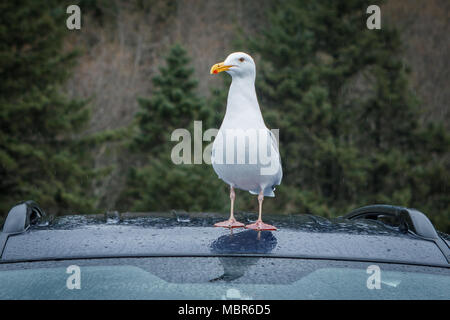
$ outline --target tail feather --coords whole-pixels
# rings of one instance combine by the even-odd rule
[[[264,196],[267,197],[275,197],[274,188],[266,188],[264,191]],[[250,193],[253,195],[259,195],[259,190],[249,190],[249,194]]]

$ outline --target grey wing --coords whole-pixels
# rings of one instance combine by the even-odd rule
[[[273,185],[280,185],[282,178],[283,174],[282,169],[282,165],[281,158],[278,145],[278,140],[271,130],[268,130],[271,138],[271,145],[273,149],[277,152],[280,166],[279,165],[279,169],[276,175],[276,180],[275,178],[276,183]]]

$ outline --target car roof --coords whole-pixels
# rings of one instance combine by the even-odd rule
[[[117,257],[188,256],[255,256],[358,261],[368,261],[450,267],[446,256],[435,242],[375,220],[328,219],[316,216],[303,214],[287,215],[264,215],[264,220],[277,226],[279,230],[274,232],[266,231],[259,232],[243,229],[236,229],[232,232],[227,229],[213,227],[213,223],[226,219],[224,215],[205,213],[190,214],[175,212],[168,213],[113,213],[98,215],[79,215],[63,216],[42,221],[17,234],[9,234],[4,243],[0,263],[30,261]],[[245,213],[238,213],[235,218],[246,223],[256,220],[255,214]]]

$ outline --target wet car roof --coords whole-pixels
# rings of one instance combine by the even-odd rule
[[[310,215],[291,215],[275,216],[265,215],[265,222],[272,223],[280,229],[274,232],[264,231],[260,233],[252,230],[236,229],[231,233],[226,229],[213,227],[214,223],[223,220],[225,216],[207,213],[190,214],[176,213],[120,213],[102,215],[82,215],[64,216],[32,226],[26,232],[10,236],[7,241],[0,262],[54,260],[84,258],[156,256],[205,256],[236,255],[343,260],[388,262],[424,265],[449,266],[445,257],[434,242],[426,240],[374,220],[327,219]],[[256,216],[252,214],[240,213],[235,216],[241,221],[247,223],[255,220]]]

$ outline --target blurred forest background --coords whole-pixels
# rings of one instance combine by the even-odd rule
[[[188,0],[108,0],[50,1],[20,0],[0,2],[0,216],[5,216],[11,206],[21,200],[34,199],[49,213],[68,214],[114,211],[163,211],[172,210],[229,212],[228,187],[218,179],[210,165],[174,165],[170,159],[170,151],[176,143],[169,140],[174,128],[192,128],[194,119],[203,121],[203,130],[219,127],[224,114],[229,78],[225,75],[209,76],[210,65],[225,59],[232,51],[246,51],[255,58],[257,65],[257,90],[263,115],[269,128],[279,128],[284,178],[275,198],[265,202],[265,211],[279,214],[309,213],[332,217],[366,204],[385,203],[414,207],[426,213],[442,231],[450,232],[450,89],[449,64],[450,2],[446,0],[312,0],[258,1]],[[371,3],[381,6],[382,30],[368,30],[366,9]],[[68,4],[79,4],[82,14],[81,30],[67,30]],[[238,211],[257,210],[257,199],[242,191],[237,193],[236,207]]]

